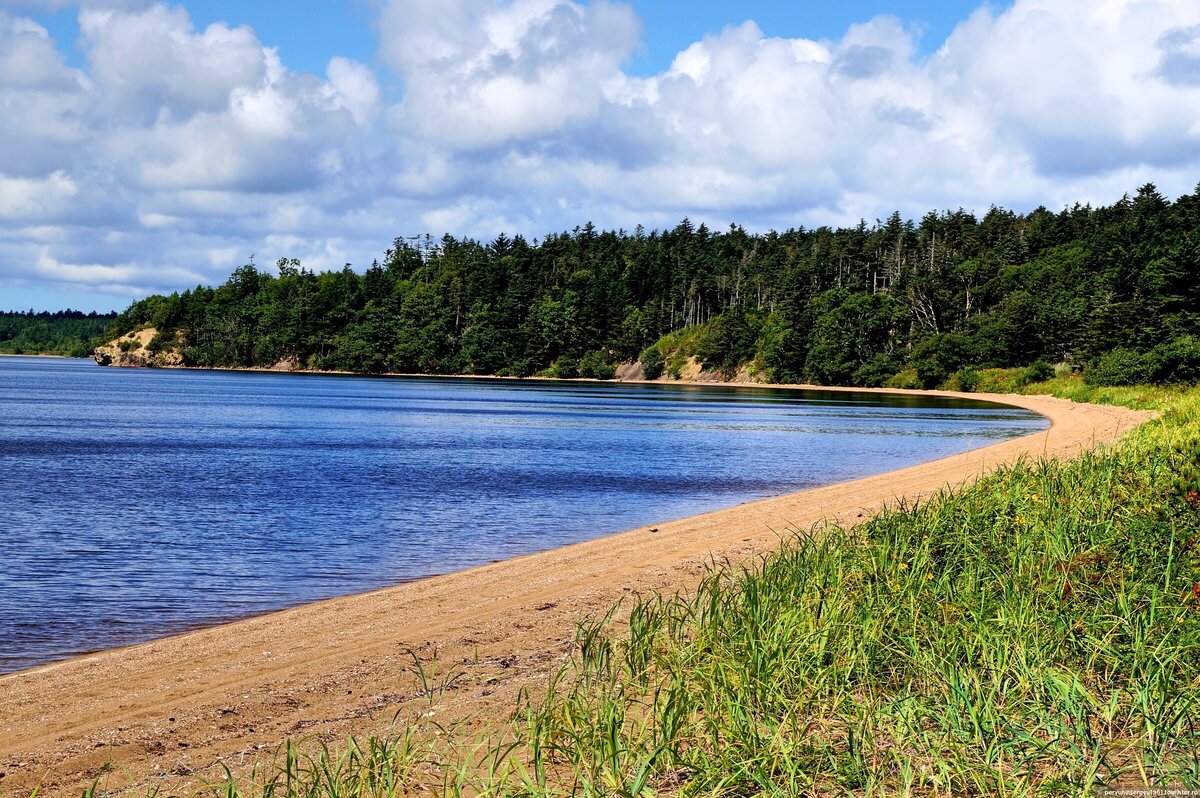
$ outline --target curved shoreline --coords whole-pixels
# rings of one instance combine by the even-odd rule
[[[233,755],[232,765],[273,749],[285,736],[334,735],[372,728],[375,719],[413,701],[409,648],[461,665],[467,673],[448,710],[459,715],[478,711],[498,717],[511,706],[519,688],[545,676],[563,654],[579,619],[604,611],[626,594],[693,585],[711,558],[746,561],[778,544],[777,531],[833,519],[853,522],[898,499],[917,500],[1023,456],[1068,457],[1125,433],[1151,414],[1042,397],[888,390],[995,402],[1040,413],[1051,421],[1047,430],[897,471],[757,501],[362,594],[336,598],[124,648],[108,650],[0,677],[0,791],[21,790],[41,781],[44,795],[75,792],[110,759],[136,781],[162,773],[200,772]],[[723,383],[730,386],[774,389],[811,387]]]

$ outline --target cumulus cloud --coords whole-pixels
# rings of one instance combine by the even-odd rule
[[[261,85],[267,77],[273,54],[262,47],[251,28],[231,28],[224,24],[215,24],[201,32],[194,31],[188,13],[181,7],[154,6],[140,13],[127,13],[111,10],[83,10],[79,16],[80,33],[87,49],[90,72],[115,118],[127,123],[139,117],[146,123],[161,115],[186,118],[200,112],[225,110],[234,91]]]
[[[395,113],[396,126],[426,138],[466,148],[479,148],[551,134],[586,119],[594,118],[604,106],[606,84],[619,76],[620,65],[637,43],[640,28],[631,8],[600,0],[584,5],[558,0],[445,0],[393,0],[385,5],[380,21],[382,56],[404,77],[406,97]]]
[[[380,104],[376,76],[362,64],[341,57],[331,61],[326,78],[290,71],[250,28],[216,24],[197,31],[184,8],[154,3],[92,3],[78,9],[80,40],[87,66],[68,68],[59,46],[33,20],[0,10],[0,224],[0,277],[76,286],[88,284],[124,296],[144,290],[169,290],[219,278],[240,260],[211,261],[210,252],[235,250],[244,259],[263,242],[278,222],[276,201],[286,196],[310,209],[330,231],[341,199],[371,179],[360,154]]]
[[[401,94],[385,97],[376,69],[336,56],[320,76],[292,71],[256,32],[233,21],[197,30],[184,7],[144,0],[88,0],[78,8],[84,68],[68,67],[62,49],[28,14],[65,5],[57,0],[6,0],[0,19],[0,277],[88,284],[125,295],[219,279],[252,251],[268,262],[283,254],[309,259],[312,266],[364,265],[396,235],[449,232],[490,238],[502,231],[534,236],[591,219],[602,225],[668,225],[687,215],[719,226],[733,220],[757,228],[875,219],[895,209],[914,215],[934,207],[1055,206],[1076,201],[1110,202],[1147,179],[1171,193],[1191,190],[1200,174],[1200,6],[1192,0],[1017,0],[1001,12],[982,5],[931,55],[922,54],[912,26],[893,16],[864,20],[834,39],[779,38],[749,22],[712,34],[680,51],[660,75],[632,76],[625,63],[639,45],[640,23],[630,7],[610,0],[379,0],[379,62]]]
[[[438,206],[425,219],[457,223],[460,230],[488,235],[490,224],[568,226],[586,217],[612,224],[666,224],[686,214],[719,223],[735,219],[756,227],[875,218],[897,208],[916,215],[931,207],[986,207],[995,201],[1026,209],[1042,202],[1111,201],[1142,180],[1156,179],[1169,191],[1191,190],[1200,160],[1200,56],[1200,7],[1184,0],[1019,0],[1002,13],[983,6],[963,22],[933,56],[919,56],[913,29],[887,15],[853,26],[837,41],[770,37],[751,21],[704,38],[678,53],[668,71],[644,79],[622,70],[636,25],[612,23],[628,12],[619,6],[456,0],[448,14],[426,0],[392,0],[383,11],[382,51],[404,78],[407,95],[390,120],[406,156],[397,158],[395,190],[422,193]],[[570,74],[573,79],[556,84],[547,74]],[[549,109],[525,101],[532,91]]]

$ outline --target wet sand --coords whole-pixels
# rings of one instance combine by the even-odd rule
[[[1070,457],[1131,430],[1151,414],[1049,398],[943,393],[1026,408],[1045,415],[1052,423],[1045,431],[901,470],[750,503],[365,594],[337,598],[130,647],[106,651],[0,677],[0,795],[21,795],[40,782],[43,796],[76,795],[108,762],[114,765],[108,785],[159,784],[175,786],[197,776],[218,779],[222,762],[236,769],[270,754],[284,738],[333,739],[376,729],[382,721],[425,705],[416,689],[409,650],[453,664],[466,675],[437,708],[446,717],[504,718],[521,686],[535,686],[566,657],[577,621],[603,613],[624,595],[689,588],[696,583],[712,558],[744,562],[777,546],[782,532],[832,519],[852,523],[899,499],[920,499],[1022,457]]]

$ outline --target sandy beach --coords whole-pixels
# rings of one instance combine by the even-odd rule
[[[713,558],[745,562],[776,546],[782,532],[832,519],[854,523],[896,499],[920,499],[1022,457],[1067,457],[1116,438],[1148,418],[1150,414],[1042,397],[942,394],[995,401],[1040,412],[1052,422],[1046,431],[906,469],[750,503],[378,591],[329,600],[130,647],[111,650],[0,677],[0,795],[21,795],[40,782],[43,796],[77,795],[108,762],[114,764],[110,784],[178,784],[196,776],[218,778],[222,762],[236,769],[268,755],[287,737],[329,740],[371,730],[400,711],[420,705],[408,650],[454,665],[466,674],[438,709],[449,717],[504,717],[522,686],[536,685],[566,657],[577,621],[603,612],[624,595],[689,588]]]

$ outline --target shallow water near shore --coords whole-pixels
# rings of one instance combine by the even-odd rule
[[[773,495],[892,470],[1044,429],[1047,421],[1027,411],[978,402],[897,395],[683,385],[648,385],[422,378],[375,378],[223,372],[102,369],[87,361],[14,357],[0,361],[0,673],[226,620],[455,570]]]

